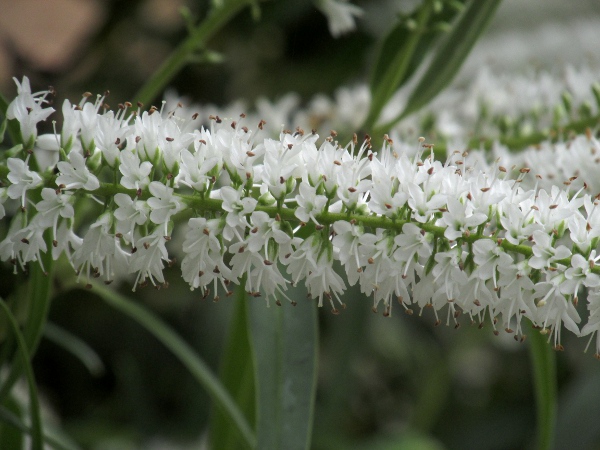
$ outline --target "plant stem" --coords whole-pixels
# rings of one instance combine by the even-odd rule
[[[145,104],[152,101],[168,84],[173,78],[190,60],[195,51],[203,47],[210,38],[218,31],[237,13],[238,13],[247,2],[247,0],[230,0],[225,2],[220,6],[213,9],[208,17],[195,28],[191,32],[187,39],[182,42],[154,73],[135,96],[135,100]]]

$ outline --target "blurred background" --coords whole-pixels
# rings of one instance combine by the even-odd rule
[[[320,310],[321,347],[314,449],[344,448],[353,449],[517,449],[533,447],[535,408],[527,345],[515,343],[511,335],[494,336],[490,327],[472,327],[464,320],[460,329],[433,326],[434,314],[408,317],[398,307],[390,319],[371,312],[371,301],[350,288],[345,297],[348,307],[339,317]],[[84,340],[99,354],[103,370],[90,371],[74,356],[45,338],[33,362],[49,416],[87,449],[166,448],[201,448],[211,408],[208,397],[179,363],[163,346],[135,323],[111,309],[87,290],[59,293],[53,301],[49,320]],[[12,77],[30,76],[34,91],[54,85],[59,105],[65,97],[77,102],[83,92],[111,92],[108,104],[136,100],[133,95],[187,33],[180,9],[185,7],[191,17],[202,18],[210,8],[207,1],[161,0],[0,0],[0,90],[10,99],[16,92]],[[261,1],[261,18],[256,22],[246,9],[212,40],[210,48],[219,53],[222,63],[189,65],[173,80],[172,89],[196,104],[226,105],[243,98],[248,106],[262,96],[274,101],[293,91],[304,105],[320,92],[330,96],[341,86],[367,82],[378,41],[393,24],[394,12],[410,11],[418,1],[356,1],[365,11],[356,32],[335,40],[330,36],[325,17],[308,1]],[[455,89],[467,88],[482,67],[489,67],[494,74],[521,74],[542,69],[560,76],[567,66],[591,68],[600,81],[600,3],[595,0],[504,0],[486,34],[474,49],[454,83]],[[587,341],[564,335],[564,351],[557,356],[560,403],[556,448],[600,449],[600,363],[583,351]],[[231,299],[204,301],[181,281],[178,267],[168,269],[169,290],[145,290],[129,295],[164,317],[217,372],[231,314]],[[14,286],[12,268],[2,265],[0,294],[6,296]]]

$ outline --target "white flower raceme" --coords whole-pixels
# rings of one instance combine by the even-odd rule
[[[481,154],[452,153],[445,163],[434,160],[428,145],[419,148],[387,138],[377,150],[368,138],[359,148],[356,137],[346,147],[337,143],[334,132],[319,145],[316,133],[281,132],[279,138],[262,135],[263,121],[256,131],[241,124],[214,117],[210,128],[190,129],[191,120],[178,116],[180,109],[130,115],[95,110],[91,103],[84,118],[71,117],[72,107],[65,107],[68,130],[56,133],[56,143],[70,148],[59,151],[58,172],[30,170],[28,156],[18,152],[5,159],[0,200],[6,219],[12,221],[0,243],[0,258],[22,267],[37,260],[52,247],[53,259],[63,254],[84,279],[101,277],[108,283],[118,275],[132,274],[135,287],[146,284],[165,286],[164,266],[174,263],[172,235],[180,229],[183,217],[187,220],[181,267],[183,279],[205,296],[219,297],[220,290],[229,294],[238,283],[249,293],[280,305],[292,286],[303,284],[320,305],[327,299],[335,313],[339,312],[347,282],[373,298],[373,307],[391,315],[393,302],[399,301],[406,313],[431,311],[436,323],[461,324],[461,315],[479,323],[500,321],[504,329],[522,341],[524,318],[549,334],[556,347],[561,349],[561,329],[592,335],[600,330],[598,316],[600,220],[599,200],[586,180],[551,186],[527,182],[528,167],[518,171],[516,180],[498,161],[488,164]],[[586,290],[590,317],[580,330],[581,318],[575,306]],[[74,211],[95,211],[94,205],[85,205],[92,197],[104,204],[99,217],[80,217]],[[595,139],[585,135],[571,140],[572,145],[597,146]],[[51,246],[43,236],[54,236]]]

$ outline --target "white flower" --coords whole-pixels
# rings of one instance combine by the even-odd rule
[[[253,212],[258,202],[253,198],[245,196],[244,188],[235,189],[229,186],[224,186],[220,191],[220,195],[223,200],[222,206],[223,210],[227,212],[226,221],[227,226],[223,231],[225,239],[232,240],[234,233],[239,233],[249,226],[246,216]]]
[[[134,189],[139,193],[150,184],[149,175],[152,169],[152,163],[148,161],[140,162],[140,159],[137,154],[129,150],[123,150],[120,155],[120,161],[119,170],[123,176],[121,178],[120,182],[125,188]]]
[[[316,188],[311,186],[308,183],[304,182],[300,184],[299,193],[296,197],[296,201],[298,202],[298,207],[295,212],[295,216],[300,220],[306,223],[311,220],[316,224],[318,224],[315,215],[321,213],[327,202],[327,198],[323,195],[317,195]]]
[[[58,162],[57,166],[60,173],[56,180],[57,185],[64,189],[83,189],[91,191],[98,189],[100,185],[98,178],[90,172],[86,165],[86,160],[81,154],[76,151],[72,151],[69,154],[69,162],[62,161]]]
[[[150,192],[153,196],[146,201],[151,210],[150,216],[150,220],[154,223],[158,225],[164,224],[164,236],[168,235],[167,226],[172,215],[180,211],[183,207],[181,202],[173,192],[173,188],[168,187],[161,183],[156,181],[150,183],[149,188]]]
[[[85,276],[89,283],[90,278],[104,277],[105,283],[111,283],[117,275],[127,273],[129,255],[123,251],[120,245],[120,240],[115,235],[111,233],[111,224],[112,222],[110,214],[105,213],[93,224],[90,227],[83,239],[82,245],[75,249],[72,258],[72,263],[78,273],[78,277]]]
[[[215,298],[217,298],[217,282],[220,281],[225,290],[229,292],[227,285],[232,277],[230,268],[223,262],[223,250],[219,238],[222,228],[219,219],[192,218],[188,222],[189,229],[186,235],[183,245],[183,251],[186,255],[182,261],[181,268],[184,280],[189,283],[191,290],[200,287],[205,297],[211,293],[206,287],[213,283],[213,290]]]
[[[15,271],[17,262],[24,271],[26,262],[34,261],[38,261],[43,270],[45,270],[41,258],[41,253],[45,253],[47,249],[43,234],[46,229],[37,216],[25,227],[20,227],[19,225],[22,218],[20,214],[14,219],[7,236],[0,244],[0,258],[5,261],[10,260],[15,263]]]
[[[82,246],[83,240],[74,233],[70,225],[65,221],[61,221],[55,234],[55,239],[52,249],[52,256],[54,260],[58,259],[60,255],[64,252],[71,265],[73,260],[72,251],[75,251]]]
[[[448,226],[444,233],[445,237],[451,240],[455,240],[460,237],[471,228],[483,224],[487,219],[487,215],[480,213],[473,213],[473,206],[469,203],[462,204],[458,199],[449,196],[447,207],[448,207],[448,211],[444,213],[442,218],[444,223]]]
[[[130,242],[135,248],[135,227],[140,226],[146,223],[150,214],[150,208],[146,201],[138,200],[133,200],[129,195],[121,193],[117,193],[114,198],[115,203],[119,207],[114,211],[114,215],[117,220],[117,224],[116,229],[117,233],[121,233],[126,240]]]
[[[353,30],[356,28],[355,17],[359,17],[363,15],[363,10],[359,7],[348,2],[348,0],[317,0],[316,5],[328,19],[328,24],[331,35],[336,38]]]
[[[32,94],[28,77],[23,77],[22,83],[19,83],[17,79],[13,78],[17,86],[18,91],[18,95],[8,106],[6,114],[8,119],[17,119],[20,125],[21,134],[25,148],[29,149],[33,147],[37,134],[37,123],[44,120],[55,111],[53,108],[43,108],[42,104],[46,103],[46,97],[50,92],[44,91]]]
[[[25,199],[27,190],[35,188],[42,184],[42,179],[37,173],[30,170],[28,166],[29,157],[24,161],[17,158],[8,158],[7,163],[9,171],[7,178],[12,184],[8,187],[7,196],[13,199],[21,199],[21,206],[25,208]]]
[[[533,268],[540,269],[548,267],[555,261],[567,258],[571,255],[571,251],[566,246],[562,245],[556,247],[553,245],[551,236],[542,230],[538,230],[533,233],[534,242],[535,243],[532,249],[534,256],[530,258],[529,265]]]
[[[41,191],[42,200],[36,204],[36,209],[38,210],[40,219],[45,227],[52,227],[53,235],[56,236],[59,217],[66,219],[74,218],[74,209],[70,202],[73,194],[67,193],[57,192],[53,189],[45,188]]]
[[[137,242],[137,251],[131,255],[129,270],[130,273],[137,273],[134,285],[133,292],[138,285],[143,285],[146,279],[149,278],[152,285],[156,286],[165,284],[164,273],[163,275],[164,262],[170,263],[166,246],[167,238],[161,233],[161,229],[157,228],[153,233],[141,238]]]

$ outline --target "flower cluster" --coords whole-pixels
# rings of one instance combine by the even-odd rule
[[[34,138],[31,151],[10,150],[0,174],[7,187],[0,189],[1,204],[14,204],[11,226],[0,244],[0,258],[22,267],[50,251],[54,260],[64,253],[80,277],[111,282],[117,274],[130,273],[135,279],[134,285],[166,285],[162,269],[173,261],[167,248],[175,229],[187,218],[181,265],[183,279],[205,296],[231,292],[234,284],[242,285],[249,294],[281,304],[289,287],[302,283],[321,306],[325,299],[338,314],[346,284],[358,284],[364,294],[373,297],[373,308],[389,315],[396,300],[407,313],[432,309],[436,323],[459,324],[460,314],[482,325],[486,318],[521,341],[523,316],[552,338],[559,349],[562,326],[578,335],[596,335],[597,354],[600,354],[600,269],[596,267],[600,227],[598,201],[585,182],[577,192],[570,184],[543,189],[522,183],[530,169],[508,170],[497,162],[487,166],[484,158],[470,156],[465,152],[452,152],[444,163],[434,159],[432,146],[422,140],[412,146],[385,139],[377,150],[368,136],[361,145],[356,136],[344,147],[337,142],[335,132],[319,143],[317,133],[282,130],[278,139],[260,136],[264,121],[254,131],[246,126],[243,115],[238,122],[213,117],[210,128],[193,128],[196,117],[182,118],[177,111],[133,109],[131,104],[120,105],[117,113],[103,108],[103,96],[91,103],[86,95],[78,106],[64,101],[62,131]],[[9,111],[29,102],[31,112],[15,116],[26,144],[35,133],[36,124],[50,113],[24,79]],[[580,316],[576,308],[582,288],[586,288],[590,321],[580,330]],[[600,143],[590,135],[576,138],[589,149],[600,150]],[[96,211],[93,221],[86,226],[86,217]],[[102,206],[97,209],[90,199],[96,199]]]

